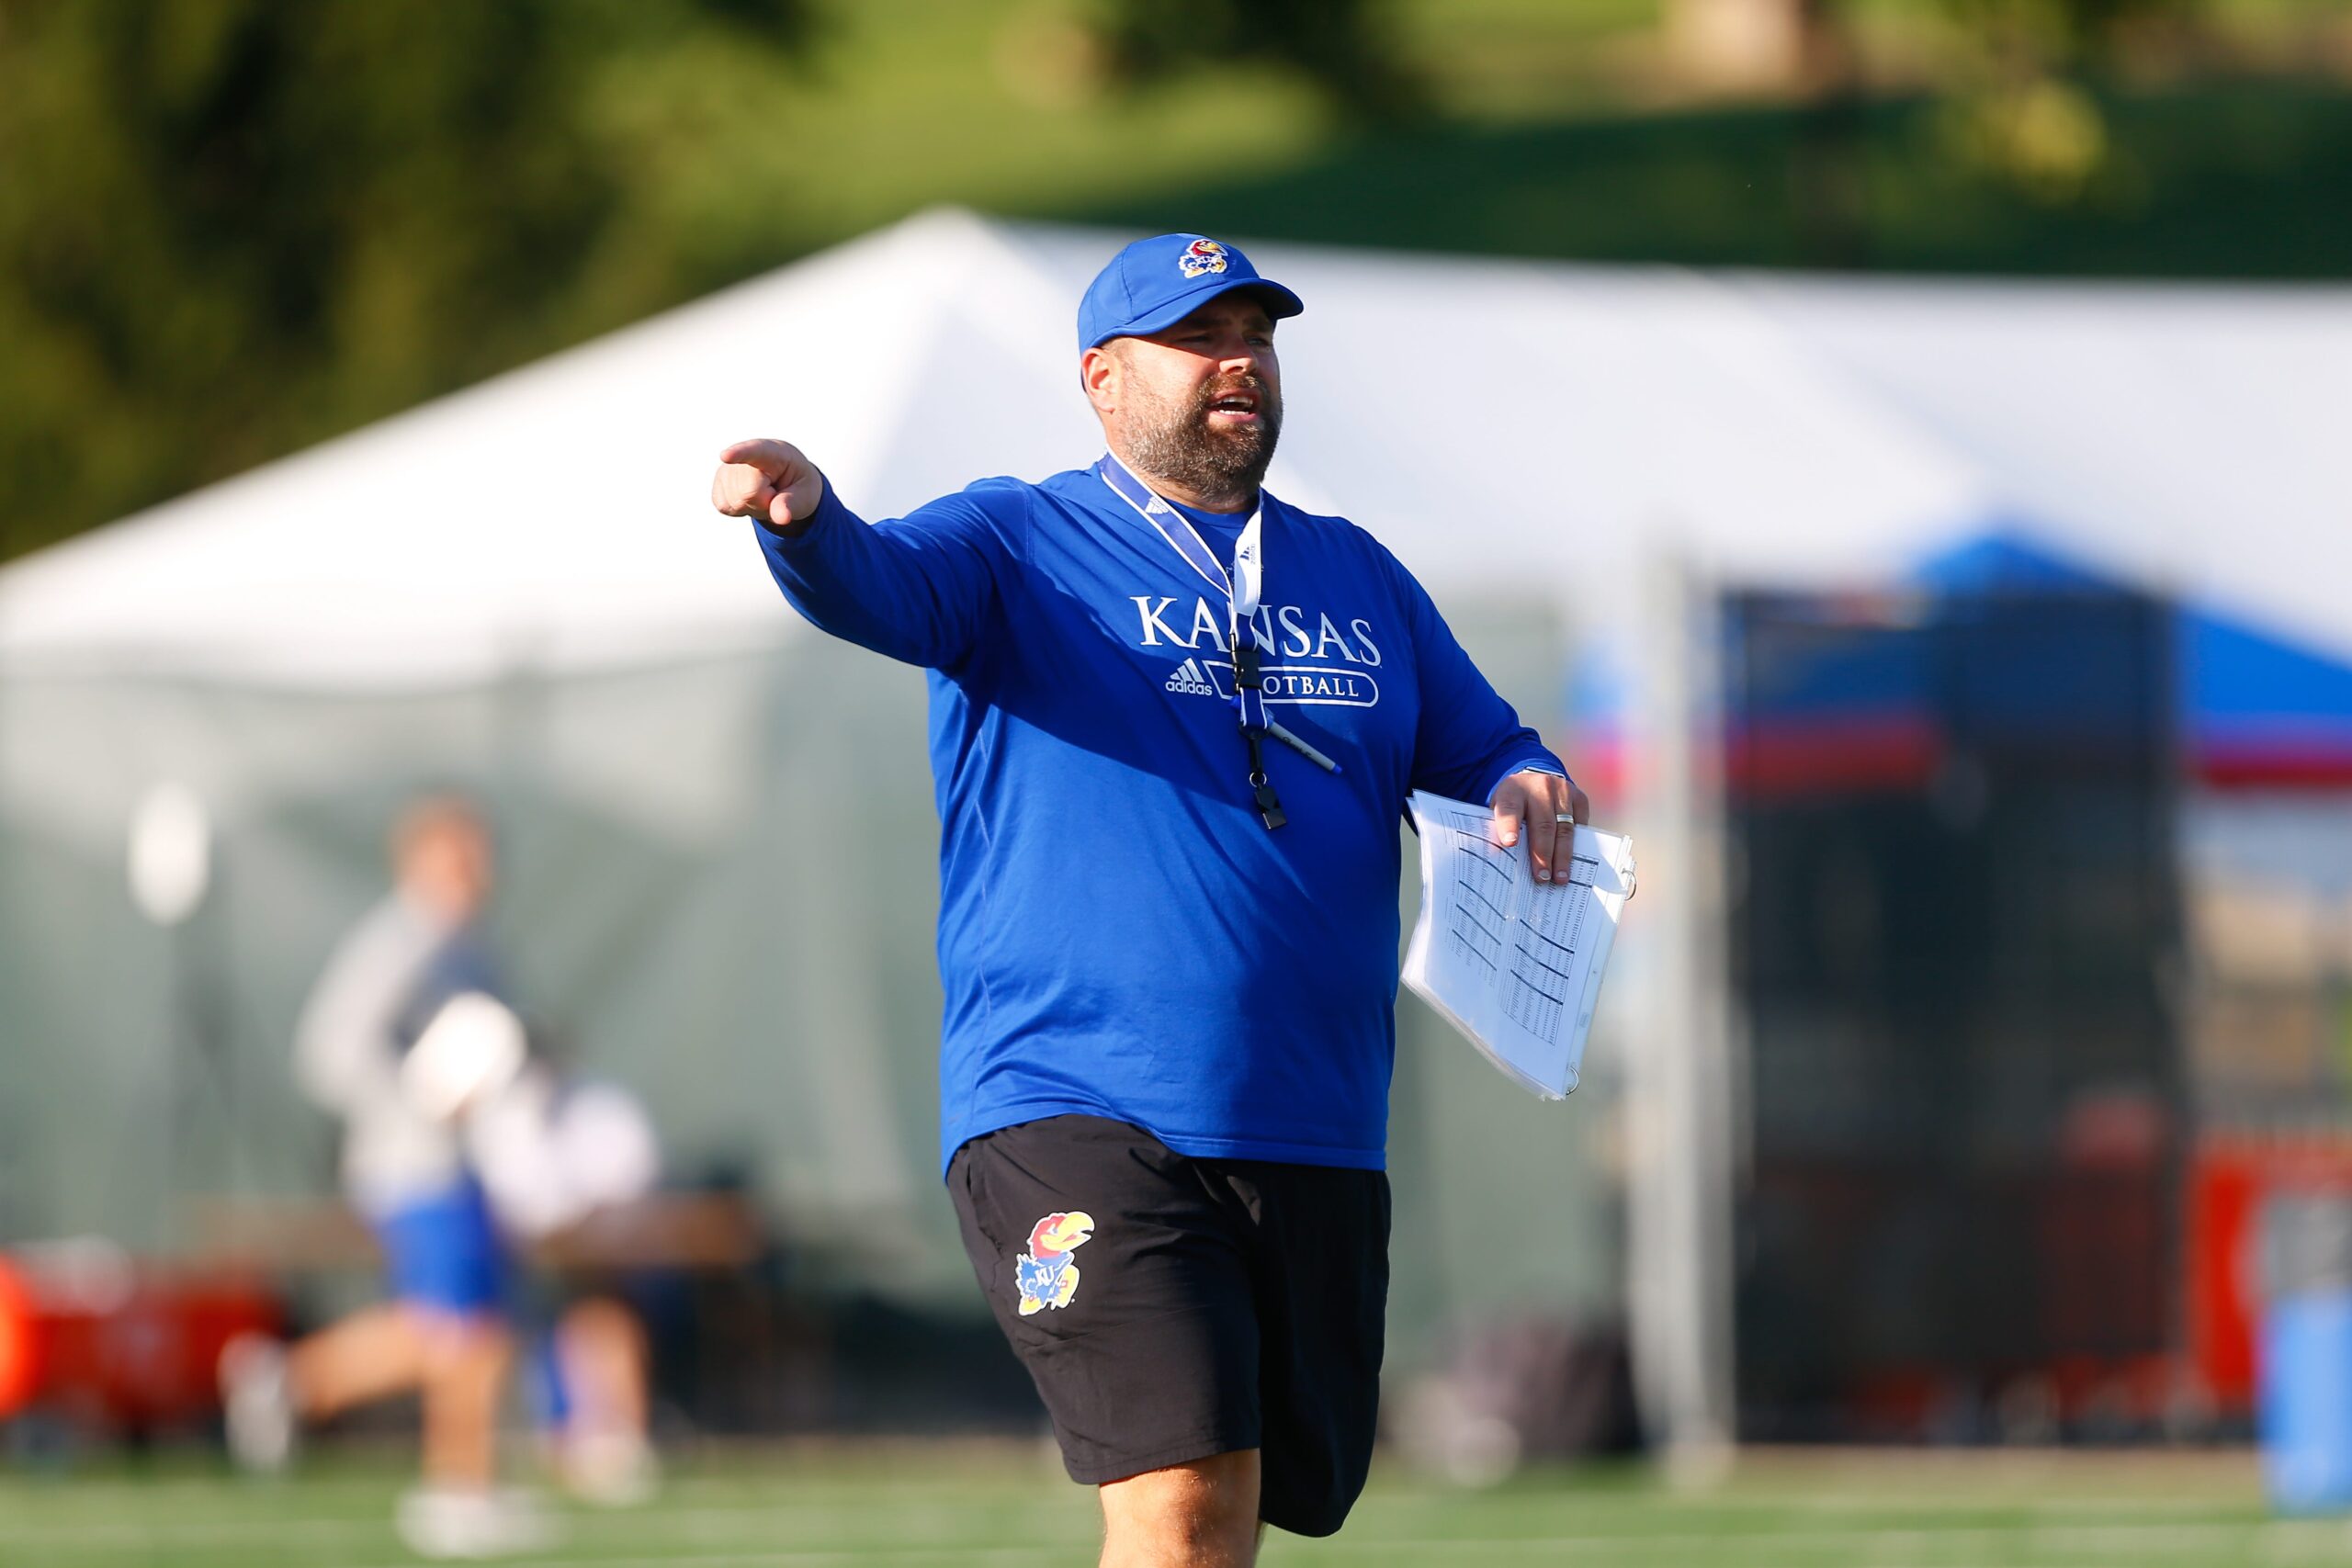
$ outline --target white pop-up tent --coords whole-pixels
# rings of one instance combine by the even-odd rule
[[[1282,330],[1291,413],[1276,477],[1302,504],[1342,510],[1376,530],[1436,587],[1555,573],[1573,588],[1665,539],[1724,574],[1800,578],[1888,567],[2001,513],[2032,518],[2075,555],[2215,595],[2316,638],[2346,637],[2331,586],[2352,569],[2352,459],[2335,427],[2352,390],[2352,291],[1815,281],[1375,254],[1262,244],[1260,265],[1298,284],[1311,309]],[[157,509],[0,574],[0,659],[17,667],[152,668],[324,688],[478,681],[503,669],[609,667],[781,636],[765,588],[741,570],[739,539],[696,513],[697,476],[728,432],[789,434],[868,515],[891,514],[988,472],[1036,476],[1084,460],[1097,438],[1074,386],[1073,300],[1118,236],[995,222],[938,211]]]
[[[1099,439],[1075,384],[1074,301],[1122,236],[932,213],[0,570],[0,1072],[3,1224],[159,1235],[161,1194],[187,1184],[314,1185],[322,1131],[284,1084],[285,1032],[326,944],[377,886],[372,838],[401,793],[460,781],[501,804],[511,874],[503,910],[526,988],[588,1058],[643,1089],[684,1163],[741,1162],[797,1228],[842,1249],[865,1283],[962,1301],[968,1291],[930,1184],[930,816],[916,677],[808,633],[767,584],[743,524],[713,516],[704,492],[718,447],[747,434],[797,440],[866,516],[890,515],[987,473],[1037,477],[1091,459]],[[1272,488],[1300,504],[1354,516],[1398,550],[1532,720],[1555,725],[1567,626],[1613,638],[1636,666],[1659,783],[1617,813],[1644,838],[1652,956],[1628,933],[1619,1025],[1654,1039],[1713,1027],[1690,1010],[1705,909],[1668,894],[1694,807],[1669,781],[1697,667],[1666,626],[1662,561],[1704,580],[1814,581],[1876,577],[2002,520],[2028,519],[2052,547],[2340,652],[2352,652],[2339,585],[2352,577],[2352,290],[1878,283],[1430,258],[1264,243],[1251,256],[1309,304],[1281,333],[1289,413]],[[1400,1185],[1399,1232],[1422,1261],[1397,1281],[1400,1326],[1440,1322],[1473,1280],[1483,1303],[1617,1296],[1606,1213],[1571,1200],[1587,1160],[1553,1110],[1511,1101],[1460,1053],[1407,1049],[1398,1159],[1471,1166],[1484,1186]],[[206,909],[170,942],[138,924],[120,888],[121,832],[140,793],[165,777],[194,788],[220,823],[222,875]],[[1656,1291],[1696,1300],[1707,1247],[1703,1192],[1674,1188],[1634,1232],[1671,1242]],[[1636,1161],[1708,1142],[1707,1107],[1673,1081],[1633,1127]],[[166,948],[203,990],[209,1053],[173,1050]],[[1693,1320],[1678,1364],[1713,1357]]]

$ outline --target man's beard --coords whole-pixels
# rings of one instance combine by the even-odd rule
[[[1259,491],[1277,445],[1283,413],[1279,393],[1265,379],[1245,376],[1205,384],[1182,404],[1154,397],[1136,414],[1127,432],[1127,459],[1148,475],[1169,480],[1192,491],[1213,510],[1246,504]],[[1258,403],[1256,421],[1237,426],[1212,425],[1208,412],[1216,400],[1244,389],[1255,394]]]

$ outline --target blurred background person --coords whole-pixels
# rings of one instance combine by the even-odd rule
[[[565,1488],[586,1502],[611,1506],[644,1501],[653,1490],[658,1469],[649,1437],[649,1348],[642,1323],[625,1299],[626,1281],[599,1268],[595,1232],[600,1218],[652,1190],[660,1172],[659,1146],[650,1120],[638,1100],[618,1085],[573,1077],[543,1055],[535,1055],[508,1081],[481,1094],[464,1122],[466,1149],[503,1232],[519,1243],[545,1247],[572,1268],[526,1287],[522,1317],[528,1325],[530,1380],[551,1463]]]
[[[283,1348],[265,1339],[243,1338],[224,1352],[221,1368],[227,1435],[239,1461],[258,1470],[282,1468],[302,1427],[378,1400],[415,1392],[422,1399],[422,1486],[401,1500],[402,1536],[424,1555],[473,1555],[537,1544],[546,1529],[525,1498],[495,1487],[498,1416],[514,1357],[514,1337],[504,1316],[507,1260],[482,1185],[469,1166],[458,1117],[476,1092],[496,1077],[495,1057],[520,1058],[519,1025],[490,998],[498,982],[479,923],[492,888],[493,857],[488,825],[470,802],[439,795],[417,801],[401,814],[390,842],[394,888],[340,943],[310,997],[298,1027],[294,1068],[304,1092],[344,1122],[342,1169],[345,1192],[382,1248],[391,1296]]]

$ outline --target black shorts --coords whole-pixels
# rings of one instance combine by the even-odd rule
[[[1179,1156],[1142,1129],[1112,1120],[1067,1114],[975,1137],[954,1156],[947,1179],[967,1251],[997,1319],[1045,1401],[1072,1479],[1091,1485],[1232,1450],[1261,1450],[1261,1518],[1290,1532],[1324,1536],[1337,1530],[1363,1485],[1374,1435],[1387,1283],[1388,1182],[1380,1171]]]

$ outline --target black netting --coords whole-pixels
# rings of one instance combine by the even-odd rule
[[[2084,1368],[2118,1369],[2167,1346],[2174,1318],[2172,1173],[2181,1141],[2180,1051],[2162,987],[2177,941],[2172,658],[2165,607],[2129,593],[2063,591],[1871,604],[1746,593],[1725,604],[1733,989],[1747,1024],[1747,1164],[1737,1202],[1736,1335],[1741,1427],[1751,1438],[1966,1435],[1994,1424],[2005,1390]]]

